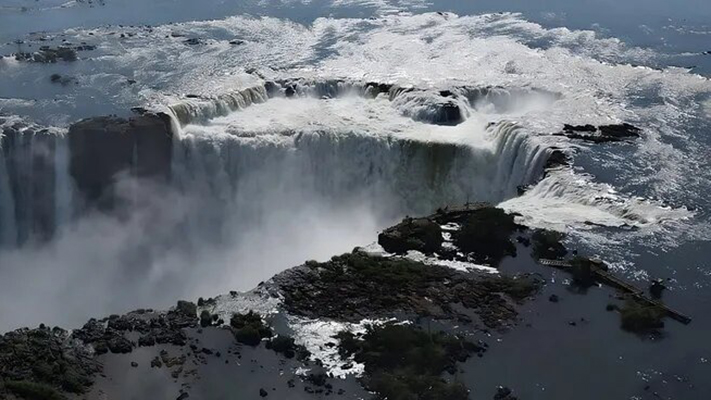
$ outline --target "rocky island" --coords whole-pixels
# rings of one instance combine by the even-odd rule
[[[264,383],[257,389],[237,386],[230,389],[241,398],[307,398],[326,394],[346,398],[421,399],[468,399],[473,398],[516,399],[515,389],[470,387],[457,378],[462,364],[486,357],[490,331],[505,333],[520,324],[519,308],[539,295],[546,282],[541,273],[501,271],[495,269],[505,258],[518,257],[533,265],[542,259],[572,260],[571,286],[585,288],[595,284],[586,258],[572,254],[561,241],[563,236],[551,231],[533,230],[517,223],[515,216],[487,205],[468,205],[440,210],[428,217],[406,219],[381,233],[376,244],[358,248],[325,262],[310,261],[286,270],[247,293],[233,292],[213,298],[179,302],[172,310],[139,310],[88,321],[83,327],[71,330],[46,326],[9,332],[0,338],[0,390],[7,399],[118,398],[136,373],[149,374],[154,385],[177,400],[215,396],[208,383],[220,379],[252,380]],[[620,328],[642,335],[654,334],[664,327],[665,309],[640,303],[635,296],[620,292],[618,305],[608,305],[608,310],[620,312]],[[548,301],[557,302],[555,294]]]

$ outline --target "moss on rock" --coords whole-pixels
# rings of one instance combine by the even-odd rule
[[[295,338],[285,335],[279,335],[266,343],[266,348],[272,350],[277,353],[281,354],[290,359],[295,357],[300,360],[304,360],[308,358],[310,354],[308,350],[304,346],[295,344]]]
[[[286,272],[274,278],[284,296],[284,306],[293,314],[314,318],[328,318],[356,322],[366,318],[389,318],[404,312],[419,315],[428,315],[438,319],[456,319],[461,315],[454,310],[453,304],[460,304],[478,314],[487,327],[496,327],[515,317],[517,313],[512,303],[535,293],[540,286],[539,282],[531,276],[523,276],[517,279],[505,276],[458,271],[445,266],[429,265],[403,258],[373,256],[359,251],[334,257],[329,261],[322,263],[313,263]]]
[[[481,350],[478,346],[459,337],[439,332],[435,333],[428,333],[417,327],[410,325],[387,324],[380,326],[370,326],[364,335],[359,337],[349,332],[342,332],[337,335],[339,342],[339,353],[345,358],[352,356],[356,362],[365,364],[365,375],[362,380],[366,388],[377,393],[378,398],[392,400],[426,399],[430,400],[443,399],[468,399],[468,391],[462,384],[448,381],[442,377],[444,372],[456,373],[456,363],[466,361],[471,355]]]
[[[533,232],[531,239],[533,245],[532,252],[534,258],[539,259],[560,259],[566,256],[568,252],[562,242],[564,235],[561,233],[553,231],[539,229]]]
[[[378,243],[388,252],[398,254],[404,254],[412,250],[421,252],[427,254],[433,253],[439,250],[443,241],[442,232],[440,225],[426,218],[405,218],[401,223],[385,230],[378,237]]]
[[[496,267],[505,256],[516,256],[516,248],[510,238],[513,233],[521,227],[514,222],[514,216],[507,213],[503,210],[491,207],[483,207],[471,213],[463,222],[460,230],[453,235],[454,243],[463,251],[471,254],[477,262],[486,262]]]
[[[4,380],[8,389],[15,388],[20,391],[25,390],[29,393],[41,393],[50,392],[42,388],[50,388],[58,392],[62,391],[79,394],[84,393],[92,383],[92,376],[101,370],[99,363],[95,362],[91,353],[82,346],[78,346],[71,341],[68,332],[58,328],[50,329],[42,325],[36,329],[20,329],[0,336],[0,381]]]
[[[619,309],[621,320],[621,328],[627,331],[637,333],[648,333],[655,332],[664,327],[663,319],[666,315],[665,310],[657,306],[642,304],[632,299],[628,299],[623,307]]]
[[[176,310],[182,313],[186,316],[195,317],[197,317],[197,307],[195,303],[190,302],[181,300],[182,301],[178,301],[177,305]]]
[[[231,319],[230,324],[237,341],[243,344],[251,346],[257,346],[263,338],[268,338],[272,336],[272,330],[266,325],[264,323],[259,315],[250,310],[247,314],[234,313]]]
[[[9,392],[23,399],[30,400],[66,400],[67,398],[63,394],[53,387],[45,384],[27,381],[7,381],[2,385]]]

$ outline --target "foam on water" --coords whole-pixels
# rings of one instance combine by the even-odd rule
[[[673,208],[648,200],[618,193],[612,186],[594,182],[591,176],[575,173],[567,168],[549,172],[548,176],[521,197],[508,200],[499,205],[506,210],[521,214],[525,225],[557,230],[565,232],[570,228],[581,229],[592,229],[599,226],[614,227],[633,227],[647,233],[660,228],[666,221],[677,221],[691,218],[693,214],[684,208]]]
[[[710,90],[708,81],[680,69],[654,70],[650,68],[608,64],[600,61],[644,61],[656,57],[653,52],[629,47],[617,39],[599,37],[592,31],[575,31],[564,28],[549,29],[511,13],[462,17],[452,14],[427,13],[419,15],[392,15],[369,20],[320,18],[309,27],[273,18],[230,17],[222,20],[190,22],[158,26],[150,29],[126,28],[132,34],[123,38],[114,37],[101,43],[90,64],[79,63],[77,72],[94,85],[101,86],[106,77],[126,76],[136,80],[134,87],[121,90],[116,98],[99,100],[124,102],[137,96],[155,105],[171,105],[181,124],[203,122],[265,100],[258,78],[241,71],[255,68],[268,78],[303,76],[320,82],[335,77],[364,81],[371,80],[436,89],[464,87],[503,87],[514,103],[501,108],[496,101],[470,99],[470,106],[476,111],[475,120],[493,122],[513,118],[530,136],[554,132],[564,123],[602,123],[637,120],[650,127],[651,134],[672,135],[677,132],[674,123],[685,115],[679,114],[697,93]],[[358,121],[360,128],[374,129],[379,123],[397,137],[399,129],[417,132],[414,140],[461,141],[464,136],[434,129],[424,132],[395,115],[383,115],[389,109],[376,101],[367,108],[353,113],[357,121],[362,112],[379,116],[371,121]],[[665,174],[657,179],[659,188],[668,187],[687,171],[673,168],[678,154],[660,158],[661,153],[669,153],[668,147],[643,145],[638,149],[650,163],[656,158],[669,160],[656,168]],[[407,93],[391,101],[400,114],[417,119],[427,114],[431,104],[442,99]],[[64,33],[77,40],[92,40],[92,36],[106,36],[113,27],[91,29],[73,29]],[[285,130],[276,126],[297,124],[295,112],[282,110],[282,121],[270,111],[270,130]],[[642,93],[670,100],[663,105],[633,104],[628,97]],[[7,79],[22,81],[26,68],[7,68]],[[65,100],[41,105],[50,108],[81,99],[80,93],[68,93]],[[249,129],[249,118],[265,118],[248,110],[241,118],[243,135]],[[176,100],[181,93],[213,96],[213,101],[198,99]],[[326,131],[334,124],[347,125],[346,120],[317,122]],[[184,37],[198,37],[202,45],[186,46]],[[224,121],[213,121],[205,131],[213,130]],[[517,90],[541,95],[511,95]],[[241,45],[229,44],[234,39],[242,40]],[[9,103],[8,108],[28,108]],[[298,102],[292,102],[289,106],[302,107]],[[550,147],[552,140],[545,139],[545,145]],[[636,169],[629,174],[640,176]]]

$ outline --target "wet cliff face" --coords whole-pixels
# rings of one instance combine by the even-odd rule
[[[145,114],[140,116],[125,119],[111,116],[86,119],[71,126],[68,133],[70,156],[70,172],[85,207],[96,207],[102,210],[109,210],[116,206],[117,198],[115,186],[123,173],[133,177],[154,179],[165,182],[169,179],[172,155],[172,141],[173,135],[170,128],[170,120],[167,115]]]

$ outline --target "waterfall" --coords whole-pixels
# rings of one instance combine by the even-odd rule
[[[414,215],[428,213],[443,205],[475,201],[497,202],[516,196],[518,186],[533,183],[542,172],[546,151],[545,147],[531,144],[525,132],[509,122],[492,126],[485,132],[492,145],[481,147],[454,143],[421,141],[356,133],[321,130],[285,135],[269,135],[265,137],[245,137],[225,135],[218,138],[201,136],[199,126],[188,130],[176,145],[174,182],[184,194],[199,194],[207,206],[197,213],[205,214],[198,221],[212,221],[208,225],[219,226],[229,216],[240,215],[241,222],[269,213],[270,209],[281,208],[289,209],[311,201],[322,201],[328,204],[368,204],[375,214],[388,221],[406,214]]]
[[[496,156],[497,168],[495,172],[496,176],[493,187],[500,189],[498,198],[503,199],[512,197],[510,191],[512,187],[525,186],[535,182],[540,176],[549,153],[549,149],[536,141],[518,125],[508,121],[504,121],[488,128],[489,132],[493,135],[496,146],[495,152]]]
[[[68,154],[66,150],[66,142],[62,130],[42,128],[18,119],[6,119],[0,126],[2,128],[0,166],[0,245],[9,246],[32,241],[43,241],[52,237],[57,228],[66,221],[71,202],[71,184],[68,178]]]
[[[86,201],[100,200],[98,189],[110,191],[120,168],[127,168],[125,175],[144,179],[154,172],[166,177],[165,184],[189,205],[182,226],[187,236],[207,234],[217,240],[228,235],[227,226],[258,226],[260,219],[272,212],[317,203],[336,208],[368,207],[379,220],[389,222],[402,216],[428,213],[443,205],[477,201],[497,203],[515,197],[520,186],[534,183],[541,176],[549,149],[534,139],[533,135],[515,123],[504,121],[488,125],[478,119],[466,120],[487,99],[516,98],[502,90],[480,89],[474,97],[472,89],[434,90],[368,82],[334,80],[312,81],[300,79],[271,82],[209,98],[190,98],[168,107],[166,119],[155,113],[128,120],[111,117],[86,120],[73,125],[68,132],[40,128],[26,123],[5,124],[0,157],[0,243],[8,246],[46,239],[81,214]],[[412,128],[427,132],[427,124],[459,126],[434,128],[441,134],[413,135],[375,133],[347,125],[287,128],[267,133],[222,130],[211,122],[217,118],[235,113],[233,118],[256,118],[243,112],[261,107],[275,97],[284,102],[335,100],[353,95],[381,110],[411,119]],[[72,169],[72,165],[91,169],[96,162],[106,163],[87,175]],[[131,194],[123,193],[130,199],[143,190],[130,183]],[[75,150],[88,155],[75,163]],[[162,119],[171,138],[162,134]],[[462,140],[446,139],[453,132]],[[447,114],[456,106],[457,115]]]
[[[17,245],[17,227],[15,215],[15,205],[10,184],[10,177],[6,167],[5,155],[5,150],[0,148],[0,178],[0,247],[11,247]]]
[[[74,209],[73,205],[74,199],[74,185],[69,173],[70,157],[70,152],[68,146],[68,142],[65,135],[56,137],[55,160],[55,229],[65,226],[73,217]]]
[[[191,123],[196,123],[205,122],[215,117],[224,116],[232,112],[246,108],[255,103],[260,103],[268,100],[268,95],[265,87],[262,85],[235,91],[220,95],[213,98],[188,98],[179,103],[169,106],[170,114],[175,117],[181,126]]]

